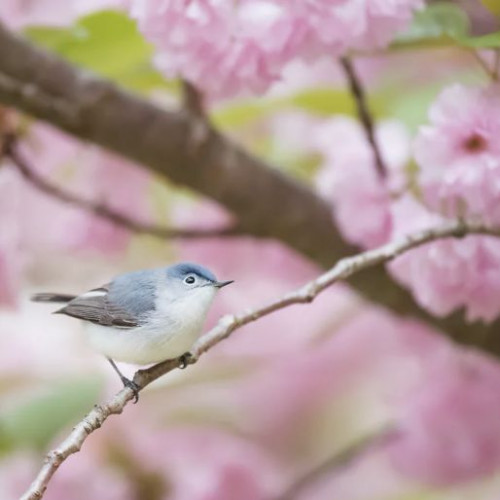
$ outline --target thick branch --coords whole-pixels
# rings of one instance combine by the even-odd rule
[[[291,179],[252,156],[213,129],[207,121],[183,109],[177,112],[162,110],[151,103],[119,89],[108,81],[90,76],[53,55],[43,52],[0,27],[0,101],[32,114],[57,126],[82,139],[89,140],[139,162],[176,183],[189,187],[220,202],[235,214],[245,231],[256,236],[278,238],[325,265],[332,263],[332,255],[344,255],[348,249],[341,241],[331,221],[329,207],[305,186]]]
[[[462,222],[455,222],[414,234],[387,244],[379,248],[340,260],[332,269],[297,290],[263,306],[237,315],[229,315],[222,318],[214,328],[200,338],[193,347],[188,364],[196,363],[201,355],[220,342],[230,336],[233,331],[272,313],[295,304],[309,303],[324,290],[339,280],[343,280],[361,271],[391,260],[409,250],[434,240],[445,237],[462,237],[467,234],[487,234],[500,236],[500,229],[493,229],[477,224],[466,224]],[[124,388],[105,405],[96,406],[80,423],[75,426],[70,434],[58,448],[48,453],[43,466],[35,480],[21,500],[41,500],[51,478],[63,462],[72,454],[78,452],[89,435],[100,427],[112,415],[121,413],[128,402],[135,397],[131,388]],[[185,361],[180,358],[167,361],[136,372],[133,380],[141,390],[161,376],[182,365]]]
[[[1,149],[0,157],[9,158],[14,167],[18,170],[26,181],[42,192],[67,204],[72,205],[105,219],[114,224],[137,234],[145,234],[164,239],[171,239],[175,238],[188,239],[210,238],[232,236],[242,234],[236,226],[222,228],[192,229],[168,228],[161,226],[139,222],[106,205],[79,197],[49,182],[37,173],[19,151],[16,145],[16,137],[11,134],[0,138]]]
[[[254,236],[276,238],[325,267],[329,267],[338,259],[353,252],[353,248],[344,243],[332,221],[330,207],[305,186],[284,175],[250,154],[216,131],[206,121],[193,113],[165,111],[142,99],[119,89],[108,81],[90,76],[53,55],[46,53],[17,37],[0,25],[0,102],[20,109],[67,131],[81,139],[88,140],[136,161],[177,183],[191,188],[220,202],[236,215],[242,231]],[[350,283],[367,298],[388,307],[398,314],[409,314],[427,321],[458,339],[500,354],[500,338],[497,334],[498,326],[465,325],[462,313],[445,319],[436,319],[418,307],[409,293],[394,282],[381,266],[351,278]]]

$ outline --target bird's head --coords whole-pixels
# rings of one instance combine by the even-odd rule
[[[196,308],[198,302],[200,307],[205,307],[209,305],[218,290],[223,287],[234,282],[232,281],[219,281],[211,271],[201,265],[190,263],[180,263],[167,268],[163,285],[165,288],[165,295],[173,302],[184,302],[189,301]]]

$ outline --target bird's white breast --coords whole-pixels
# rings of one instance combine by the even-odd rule
[[[189,351],[200,333],[208,310],[213,300],[216,291],[214,287],[207,286],[196,289],[181,299],[173,300],[168,296],[168,292],[160,293],[156,301],[156,308],[148,317],[142,326],[130,329],[124,328],[107,327],[90,323],[85,324],[87,334],[92,347],[106,356],[118,361],[142,365],[155,363],[180,356]]]

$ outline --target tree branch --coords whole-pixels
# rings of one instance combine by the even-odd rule
[[[183,109],[173,112],[160,109],[153,104],[118,88],[109,81],[94,77],[76,69],[56,56],[42,51],[0,26],[0,101],[29,113],[40,119],[45,120],[82,139],[91,141],[136,161],[174,182],[195,190],[216,200],[233,212],[247,233],[262,237],[276,237],[308,256],[327,265],[332,263],[331,250],[335,255],[348,253],[349,247],[342,242],[331,220],[329,207],[307,187],[295,181],[251,155],[212,128],[206,120],[199,120]]]
[[[146,234],[162,239],[170,239],[177,238],[188,239],[211,238],[241,235],[240,229],[236,226],[223,228],[189,229],[166,228],[161,226],[143,223],[132,219],[106,205],[82,198],[77,195],[70,193],[46,180],[33,169],[17,148],[17,137],[13,134],[4,134],[0,139],[0,159],[4,157],[10,159],[12,164],[20,173],[24,179],[40,191],[67,204],[75,206],[107,220],[114,224],[137,234]]]
[[[0,24],[0,102],[27,112],[84,140],[89,140],[139,163],[174,182],[188,187],[212,198],[233,212],[242,231],[252,236],[276,238],[326,268],[342,257],[353,253],[355,249],[343,241],[332,220],[330,207],[306,186],[297,182],[249,153],[213,129],[206,120],[199,120],[190,113],[165,111],[144,100],[118,88],[108,81],[91,76],[52,54],[46,53],[10,32]],[[392,280],[381,266],[353,276],[348,282],[366,298],[389,308],[398,314],[410,315],[426,321],[464,343],[479,345],[486,350],[500,354],[499,323],[466,325],[462,312],[446,318],[435,318],[417,306],[411,294]]]
[[[339,280],[343,280],[361,271],[389,261],[409,250],[440,238],[451,237],[462,237],[468,234],[484,234],[500,236],[500,229],[494,229],[478,224],[469,224],[459,221],[416,233],[394,241],[375,249],[342,259],[330,270],[293,292],[287,294],[265,305],[238,315],[229,315],[222,318],[215,327],[205,334],[196,342],[186,364],[195,364],[201,356],[214,346],[231,335],[236,330],[267,315],[295,304],[310,303],[324,290]],[[78,452],[89,435],[103,425],[109,416],[121,413],[128,402],[135,397],[131,388],[124,388],[107,403],[96,407],[79,423],[74,427],[70,434],[58,447],[47,454],[42,468],[34,481],[21,500],[41,500],[51,478],[63,462],[72,454]],[[180,358],[163,362],[146,369],[138,370],[132,379],[141,390],[158,378],[183,364],[184,360]]]
[[[377,171],[381,178],[385,177],[387,170],[380,150],[377,143],[375,135],[374,122],[368,104],[364,90],[361,81],[356,73],[354,65],[348,57],[341,57],[340,62],[347,79],[351,93],[355,101],[360,122],[364,128],[367,139],[372,149]]]

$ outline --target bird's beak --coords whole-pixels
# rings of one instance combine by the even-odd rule
[[[213,283],[213,287],[214,286],[217,288],[221,288],[226,286],[234,282],[234,280],[230,280],[226,281],[218,281]]]

